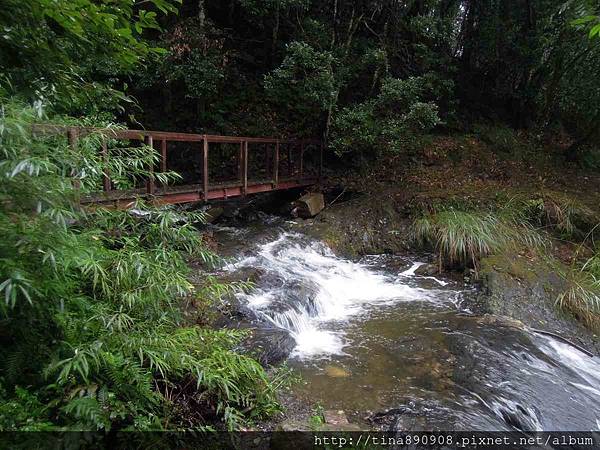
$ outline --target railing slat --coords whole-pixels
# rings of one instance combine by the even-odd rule
[[[242,191],[244,196],[246,195],[248,188],[248,141],[244,141],[243,160],[243,170]]]
[[[279,158],[280,146],[279,141],[278,141],[275,146],[273,162],[273,180],[274,188],[278,188],[277,187],[279,183]]]
[[[149,170],[149,177],[146,184],[147,192],[150,195],[154,195],[155,191],[154,167],[154,162],[153,161],[150,165]],[[150,147],[153,148],[153,136],[149,135],[145,137],[145,144]]]
[[[209,185],[208,162],[209,142],[206,135],[204,135],[203,144],[203,196],[206,201],[208,199]]]

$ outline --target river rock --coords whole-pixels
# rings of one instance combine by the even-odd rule
[[[312,431],[310,424],[304,420],[291,418],[280,423],[276,427],[275,431],[284,432],[307,432]],[[287,435],[282,435],[280,438],[285,439]],[[284,446],[282,447],[276,447],[279,448],[291,448],[288,446]],[[291,442],[287,443],[291,445]],[[277,436],[278,438],[281,436]]]
[[[220,207],[212,207],[205,211],[205,219],[206,223],[212,223],[216,221],[224,212],[224,209]]]
[[[303,218],[307,218],[314,217],[323,210],[325,206],[324,201],[324,197],[322,193],[315,192],[306,194],[299,199],[293,203],[294,207],[295,214],[299,217]]]
[[[347,370],[339,366],[329,365],[325,367],[325,372],[329,377],[338,378],[346,378],[351,376],[350,372]]]
[[[296,344],[295,339],[285,330],[277,328],[255,328],[252,332],[251,336],[246,339],[242,345],[243,351],[248,353],[255,357],[264,367],[271,366],[279,363],[286,359],[294,348]]]
[[[433,276],[439,273],[439,269],[437,265],[431,264],[424,264],[420,266],[413,272],[417,275],[422,276]]]
[[[325,410],[323,414],[325,423],[333,425],[345,425],[349,423],[345,413],[343,410]]]

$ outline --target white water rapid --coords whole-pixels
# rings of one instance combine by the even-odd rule
[[[255,256],[247,257],[227,266],[227,270],[236,270],[242,267],[258,268],[268,274],[268,285],[260,287],[249,294],[239,294],[240,299],[246,301],[248,306],[275,326],[288,330],[297,342],[293,355],[300,358],[342,353],[345,342],[342,332],[323,328],[324,324],[346,320],[353,316],[366,313],[367,307],[374,304],[391,304],[404,301],[433,300],[432,291],[411,287],[402,280],[378,273],[364,265],[336,257],[328,247],[321,243],[309,241],[299,234],[283,233],[277,240],[262,245]]]

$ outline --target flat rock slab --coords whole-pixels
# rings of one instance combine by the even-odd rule
[[[335,426],[339,426],[348,425],[349,423],[345,413],[343,410],[325,410],[323,413],[324,419],[326,424],[334,425]]]

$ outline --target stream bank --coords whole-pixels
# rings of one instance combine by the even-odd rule
[[[315,218],[304,220],[272,215],[256,209],[212,226],[219,253],[233,258],[222,275],[229,280],[252,280],[256,287],[248,293],[230,299],[219,324],[253,330],[241,349],[254,355],[264,366],[277,366],[283,362],[304,380],[279,394],[286,413],[258,426],[265,429],[391,429],[544,429],[562,426],[558,405],[567,401],[561,391],[545,397],[547,386],[564,383],[574,369],[585,376],[577,383],[596,390],[598,380],[585,374],[595,370],[595,362],[565,342],[527,330],[527,326],[550,331],[571,338],[578,333],[588,333],[589,341],[579,340],[579,344],[590,350],[595,339],[587,331],[558,322],[548,285],[560,290],[560,284],[551,273],[527,275],[502,268],[512,260],[489,257],[482,265],[478,282],[470,271],[437,273],[434,255],[414,251],[407,236],[412,220],[410,202],[400,201],[398,196],[379,197],[379,201],[365,193],[342,197]],[[563,391],[577,400],[572,408],[597,408],[596,400],[571,387]],[[351,422],[345,425],[324,425],[314,418],[341,409]],[[596,426],[575,412],[569,425],[577,429]],[[547,308],[538,315],[538,296],[543,296]],[[531,385],[533,390],[520,393],[518,386]],[[327,194],[329,202],[339,196],[338,191]],[[485,385],[502,386],[489,393]],[[274,203],[270,202],[271,211],[282,211]],[[522,374],[523,360],[529,368]]]
[[[400,255],[419,254],[427,260],[428,264],[419,270],[427,275],[442,273],[447,277],[463,281],[476,287],[478,294],[472,298],[472,308],[479,313],[506,317],[519,321],[522,325],[557,334],[571,340],[596,355],[600,355],[600,337],[573,317],[558,308],[556,301],[559,295],[567,289],[567,283],[558,271],[566,271],[566,265],[557,259],[550,261],[540,255],[525,249],[521,252],[503,252],[483,257],[480,270],[476,275],[471,269],[447,271],[438,267],[436,255],[423,255],[410,239],[411,225],[424,204],[441,201],[437,195],[428,198],[426,191],[410,196],[406,191],[401,193],[394,189],[385,189],[372,193],[365,193],[347,201],[335,204],[329,207],[303,228],[306,233],[323,240],[338,253],[350,257],[355,257],[370,254],[393,254]]]
[[[255,282],[257,287],[250,294],[238,296],[227,305],[219,325],[242,327],[253,330],[243,349],[255,355],[264,366],[287,365],[305,381],[279,394],[286,413],[258,426],[265,429],[309,429],[345,426],[322,424],[323,413],[342,410],[350,420],[349,429],[507,429],[516,430],[559,429],[566,425],[560,413],[563,404],[568,404],[571,429],[594,429],[600,426],[599,418],[580,418],[577,410],[596,409],[598,362],[586,353],[600,354],[599,337],[556,307],[555,300],[566,286],[556,267],[565,268],[574,249],[558,242],[562,250],[551,263],[528,249],[493,254],[482,259],[477,274],[472,269],[439,271],[436,255],[415,247],[410,238],[411,224],[422,212],[438,206],[490,210],[515,194],[538,198],[541,192],[557,192],[578,202],[582,196],[563,178],[550,187],[536,184],[538,179],[499,183],[493,176],[463,174],[451,190],[447,188],[448,168],[427,167],[418,174],[394,174],[382,181],[358,177],[332,178],[324,187],[327,208],[313,219],[294,219],[289,215],[291,202],[303,193],[295,192],[287,197],[254,197],[251,203],[234,214],[226,211],[214,226],[218,251],[237,261],[224,277]],[[338,317],[327,312],[328,302],[340,302],[355,313]],[[303,344],[301,326],[318,333]],[[330,348],[323,354],[309,352],[314,342]],[[358,274],[365,274],[366,291],[353,284]],[[383,285],[384,299],[370,297],[371,292],[379,292]],[[571,383],[555,393],[552,387],[561,385]],[[417,288],[417,298],[406,294]],[[592,211],[594,201],[584,197]]]

